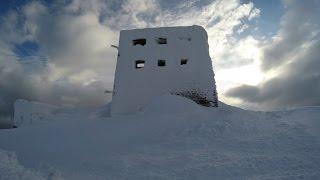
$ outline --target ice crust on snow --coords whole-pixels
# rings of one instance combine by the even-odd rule
[[[201,100],[205,100],[215,105],[217,104],[217,98],[215,82],[212,64],[208,49],[209,48],[207,34],[204,28],[200,26],[187,26],[183,27],[170,27],[124,30],[120,32],[119,49],[115,75],[114,88],[111,106],[111,115],[120,114],[127,114],[137,112],[143,108],[153,99],[159,96],[167,94],[179,94],[187,96],[194,95],[199,96]],[[141,63],[139,66],[135,63]]]

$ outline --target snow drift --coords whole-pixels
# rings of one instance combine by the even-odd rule
[[[302,179],[315,179],[320,176],[320,156],[319,127],[320,107],[303,108],[289,111],[267,112],[258,112],[248,111],[222,104],[217,108],[204,107],[182,97],[169,95],[156,98],[141,112],[127,116],[106,117],[109,105],[97,110],[85,111],[67,111],[55,114],[48,123],[35,123],[31,125],[14,129],[0,131],[0,160],[0,179],[7,179],[17,173],[25,173],[33,179],[49,178],[80,179]],[[14,166],[7,162],[8,157],[7,153],[16,153],[17,159],[11,157]]]

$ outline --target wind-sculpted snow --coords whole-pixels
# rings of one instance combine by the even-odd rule
[[[7,152],[0,149],[0,179],[3,180],[7,179],[8,180],[45,180],[45,178],[40,175],[40,173],[35,172],[31,170],[25,168],[21,165],[19,163],[15,154],[13,153]]]
[[[211,108],[198,105],[192,101],[184,98],[170,95],[157,98],[148,106],[137,114],[126,116],[106,117],[108,110],[101,109],[89,112],[78,111],[59,113],[54,120],[45,123],[33,124],[32,126],[0,131],[0,149],[16,153],[20,164],[26,168],[38,170],[45,178],[53,172],[59,172],[64,179],[186,179],[317,179],[320,175],[320,142],[319,127],[320,108],[316,107],[285,111],[271,112],[258,112],[248,111],[225,105],[221,103],[219,108]],[[1,156],[0,162],[4,161]]]

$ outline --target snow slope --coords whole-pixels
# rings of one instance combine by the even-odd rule
[[[267,112],[256,112],[243,110],[223,104],[218,108],[202,107],[187,99],[176,96],[164,96],[153,101],[142,111],[133,115],[107,118],[108,106],[93,111],[67,111],[56,115],[54,120],[29,126],[0,131],[0,179],[128,179],[288,179],[317,179],[320,175],[320,107],[303,108],[289,111]]]

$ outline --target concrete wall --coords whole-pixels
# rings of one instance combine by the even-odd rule
[[[125,114],[135,112],[141,109],[155,97],[166,94],[173,94],[192,90],[204,96],[211,101],[216,102],[217,98],[214,93],[216,89],[212,64],[208,49],[207,34],[203,27],[197,26],[190,26],[186,27],[170,27],[126,30],[120,31],[119,50],[115,76],[113,97],[111,105],[111,115],[120,114]],[[144,46],[140,45],[133,45],[132,41],[141,38],[146,38],[146,43]],[[136,69],[135,64],[136,60],[144,60],[145,64],[143,68]],[[167,44],[157,44],[157,38],[167,38]],[[166,65],[162,67],[158,67],[158,60],[166,60]],[[181,66],[181,59],[187,59],[187,64]]]

